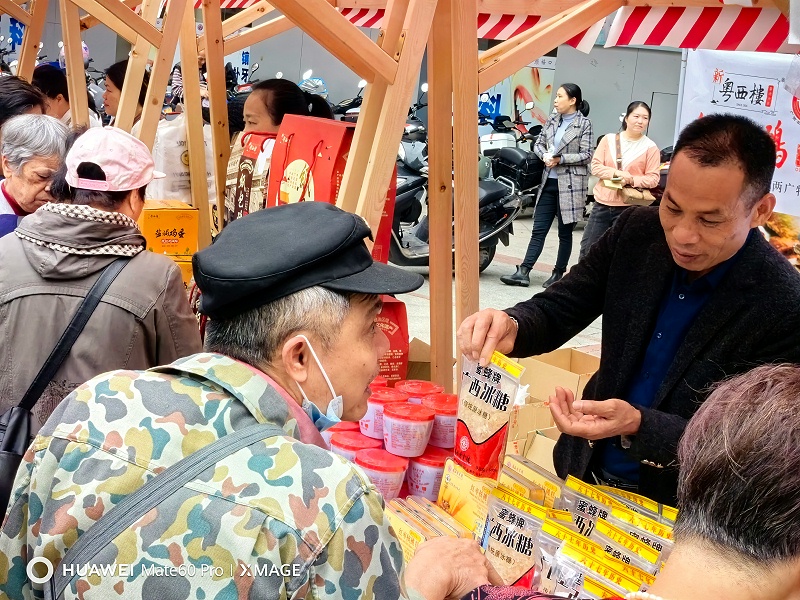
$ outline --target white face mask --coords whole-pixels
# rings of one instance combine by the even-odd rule
[[[341,421],[341,417],[343,412],[343,400],[342,396],[336,394],[329,378],[322,364],[307,337],[301,334],[298,337],[302,338],[306,343],[325,380],[331,394],[332,398],[328,405],[325,415],[322,415],[320,410],[315,404],[311,402],[298,382],[296,382],[304,400],[303,407],[315,423],[320,431],[327,429],[332,426]],[[317,410],[315,411],[311,410],[312,403]]]

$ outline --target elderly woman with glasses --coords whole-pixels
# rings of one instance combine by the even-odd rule
[[[26,114],[10,118],[0,129],[0,158],[4,180],[0,184],[0,237],[14,231],[21,219],[53,199],[50,193],[50,186],[56,172],[62,167],[66,151],[67,127],[53,117],[39,114]]]

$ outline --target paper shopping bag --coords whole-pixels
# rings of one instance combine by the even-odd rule
[[[293,115],[286,115],[281,123],[272,157],[269,179],[267,206],[271,207],[301,201],[315,200],[335,204],[344,172],[355,128],[355,124],[326,119]]]

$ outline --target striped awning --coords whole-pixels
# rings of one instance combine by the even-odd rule
[[[605,47],[630,45],[663,46],[678,48],[797,53],[800,47],[788,45],[789,22],[778,9],[736,6],[726,2],[726,6],[699,8],[675,7],[646,7],[624,8],[618,11],[612,23]]]
[[[478,17],[478,38],[484,39],[501,40],[509,39],[534,27],[543,17],[532,15],[521,15],[491,14],[481,13]],[[379,28],[384,14],[384,9],[369,9],[345,8],[340,12],[358,27]],[[566,44],[588,53],[595,43],[603,27],[605,20],[604,19],[570,40]]]
[[[480,14],[478,18],[478,37],[483,39],[504,40],[511,38],[532,28],[543,18],[539,16],[528,15]],[[340,13],[354,24],[360,27],[369,28],[380,28],[385,11],[381,9],[342,8]],[[587,53],[591,50],[597,40],[605,21],[603,20],[568,41],[567,44]],[[256,0],[221,0],[220,4],[222,8],[245,8],[255,3]],[[195,0],[195,8],[200,8],[203,0]]]

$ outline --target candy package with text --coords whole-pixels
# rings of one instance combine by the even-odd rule
[[[454,455],[457,462],[470,473],[479,477],[497,478],[502,460],[510,414],[520,388],[520,378],[525,368],[495,351],[490,362],[486,367],[462,355],[462,370]]]
[[[507,455],[504,460],[503,467],[523,478],[531,490],[542,490],[544,497],[543,505],[547,508],[561,508],[561,500],[562,490],[564,482],[560,479],[526,458],[518,455]]]

